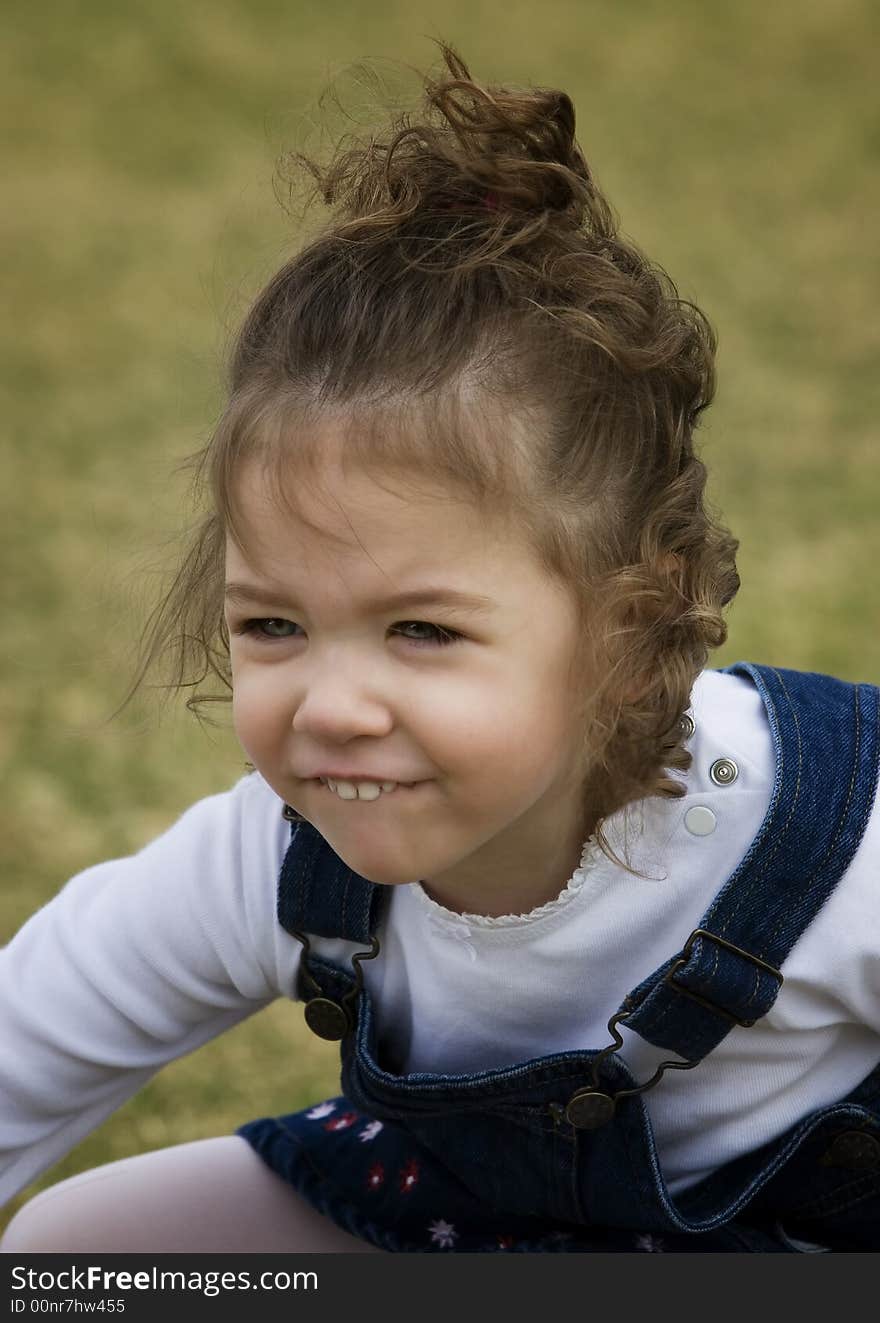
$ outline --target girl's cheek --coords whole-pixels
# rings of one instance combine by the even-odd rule
[[[258,739],[268,734],[279,722],[287,718],[287,700],[283,687],[274,688],[269,677],[263,669],[244,667],[237,676],[233,675],[233,723],[239,737]]]
[[[258,735],[259,729],[266,724],[266,705],[265,695],[261,696],[257,687],[248,681],[246,675],[233,678],[233,725],[240,742],[244,743]]]

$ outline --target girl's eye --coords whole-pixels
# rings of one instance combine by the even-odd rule
[[[293,622],[278,618],[258,618],[244,621],[238,628],[237,633],[250,634],[269,639],[284,639],[293,636],[289,633],[283,631],[299,627]]]
[[[435,646],[440,647],[449,645],[460,640],[463,636],[456,632],[428,622],[418,621],[399,622],[394,631],[418,647]],[[295,622],[279,618],[255,618],[244,621],[235,632],[265,639],[280,640],[294,637],[292,631],[300,628]],[[421,638],[414,638],[403,632],[412,628],[430,631],[433,637]]]
[[[434,634],[434,639],[415,639],[402,635],[418,646],[447,646],[460,640],[463,636],[456,632],[427,622],[419,621],[400,622],[400,627],[395,631],[402,634],[402,630],[411,628],[413,626],[430,631]]]

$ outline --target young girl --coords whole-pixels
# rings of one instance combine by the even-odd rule
[[[201,462],[210,508],[149,640],[148,660],[176,645],[180,685],[209,668],[231,685],[235,731],[254,769],[228,792],[201,801],[139,854],[81,872],[11,940],[0,963],[0,1191],[7,1199],[65,1153],[161,1068],[281,996],[303,1000],[308,1027],[342,1046],[342,1095],[296,1114],[251,1121],[236,1134],[110,1164],[44,1191],[11,1221],[3,1250],[771,1251],[880,1249],[880,922],[878,918],[878,687],[744,662],[711,671],[706,658],[727,636],[722,611],[737,593],[736,540],[708,512],[693,428],[713,396],[714,333],[662,272],[624,239],[575,141],[573,107],[565,92],[481,87],[452,47],[442,46],[448,77],[427,81],[424,114],[312,171],[335,218],[268,282],[246,319],[233,354],[228,404]]]

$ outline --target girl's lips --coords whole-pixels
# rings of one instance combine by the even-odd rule
[[[366,782],[376,784],[393,781],[397,784],[409,785],[416,784],[416,781],[407,781],[387,775],[377,776],[363,774],[351,775],[332,773],[321,773],[305,779],[323,781],[331,780],[335,782],[343,781],[357,785]]]

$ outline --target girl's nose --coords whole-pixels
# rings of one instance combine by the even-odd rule
[[[304,688],[292,721],[294,731],[324,739],[347,739],[363,733],[377,738],[389,732],[394,724],[389,700],[368,677],[335,671],[313,676]]]

